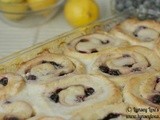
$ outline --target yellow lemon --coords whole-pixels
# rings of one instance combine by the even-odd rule
[[[24,2],[21,3],[19,4],[20,3],[16,4],[8,4],[6,3],[2,4],[4,3],[0,4],[0,9],[3,11],[5,11],[4,14],[5,17],[11,20],[18,20],[22,19],[25,15],[25,13],[28,9],[28,7],[26,3]]]
[[[56,0],[28,0],[26,1],[30,4],[29,5],[33,11],[36,11],[45,9],[53,5],[58,1]]]
[[[77,27],[81,26],[86,25],[96,20],[97,18],[98,20],[99,14],[99,8],[97,4],[94,0],[68,0],[66,4],[65,3],[64,13],[65,17],[70,24],[76,27]]]
[[[19,3],[24,1],[26,0],[0,0],[1,2],[8,3]]]

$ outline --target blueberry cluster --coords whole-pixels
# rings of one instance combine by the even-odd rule
[[[160,0],[116,0],[116,2],[115,6],[116,10],[120,11],[120,12],[125,10],[128,9],[131,13],[135,15],[140,19],[157,19],[157,21],[160,17]]]

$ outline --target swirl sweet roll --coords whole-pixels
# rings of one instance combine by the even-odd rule
[[[76,58],[84,62],[85,61],[91,60],[99,54],[99,52],[103,51],[104,50],[108,50],[108,51],[114,48],[120,47],[123,46],[128,46],[129,44],[128,42],[122,39],[120,39],[115,36],[111,35],[106,32],[99,31],[99,32],[82,36],[77,38],[73,39],[70,40],[65,43],[63,50],[65,54]]]
[[[149,114],[156,115],[152,117],[156,117],[153,119],[156,120],[160,119],[160,74],[158,71],[158,73],[145,75],[142,77],[136,77],[132,78],[129,82],[127,82],[126,86],[125,86],[123,91],[124,97],[125,102],[131,104],[135,106],[135,111],[136,109],[137,113],[139,112],[139,114],[143,114],[145,113],[141,113],[141,111],[138,111],[138,108],[142,108],[140,109],[146,108],[147,112],[145,114]]]
[[[118,85],[120,86],[124,86],[127,80],[128,80],[132,77],[137,76],[135,75],[140,75],[144,73],[159,71],[160,69],[160,60],[159,58],[154,52],[147,48],[138,46],[131,46],[133,47],[129,47],[119,48],[115,50],[105,54],[100,55],[97,59],[93,64],[91,70],[92,73],[98,74],[102,74],[104,75],[113,81]]]
[[[120,89],[116,87],[113,83],[106,78],[102,76],[96,75],[89,75],[86,74],[82,75],[78,75],[68,78],[64,80],[53,82],[47,85],[46,86],[46,91],[44,95],[45,99],[48,104],[48,105],[52,111],[51,113],[54,113],[58,115],[62,115],[62,117],[69,119],[77,113],[75,112],[80,110],[83,111],[86,109],[90,109],[91,110],[87,113],[92,112],[92,108],[98,106],[105,106],[109,104],[122,102],[122,98],[121,94]]]
[[[22,75],[25,79],[28,82],[45,83],[55,80],[72,75],[76,74],[80,74],[85,72],[85,69],[83,65],[78,61],[72,58],[68,57],[64,55],[58,54],[45,53],[33,59],[22,64],[18,71],[18,74]]]
[[[128,19],[121,23],[116,27],[110,33],[122,39],[128,40],[132,45],[139,45],[147,47],[153,49],[160,40],[160,23],[153,20],[147,20],[143,21],[136,19],[130,18],[132,19]]]
[[[5,103],[1,103],[0,110],[2,110],[3,111],[0,116],[0,119],[3,120],[22,120],[30,118],[34,116],[34,111],[31,105],[24,101],[13,101],[15,102],[6,101]]]
[[[3,73],[5,74],[0,74],[0,100],[2,100],[7,99],[15,95],[21,91],[24,87],[25,86],[25,82],[22,77],[13,73]]]

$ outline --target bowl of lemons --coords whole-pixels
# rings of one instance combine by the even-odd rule
[[[20,27],[31,27],[39,25],[44,23],[52,19],[61,8],[65,0],[0,0],[0,19],[6,23],[8,23],[8,24]]]

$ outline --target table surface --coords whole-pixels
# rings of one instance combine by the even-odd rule
[[[63,33],[73,29],[66,21],[63,14],[63,11],[61,11],[57,16],[47,23],[46,23],[43,25],[31,28],[17,28],[6,24],[1,21],[0,22],[0,58],[10,55],[12,53],[19,51],[35,44],[52,38]],[[101,17],[99,18],[103,19],[108,17],[111,15],[110,8],[110,3],[109,5],[110,0],[97,0],[97,2],[99,5],[101,13]]]

